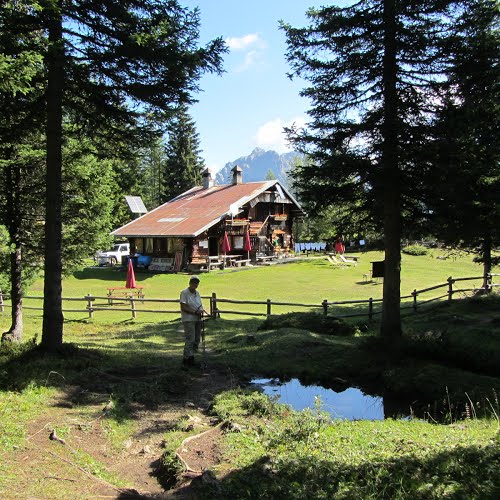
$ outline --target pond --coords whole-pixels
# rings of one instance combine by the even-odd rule
[[[278,402],[290,405],[294,409],[300,411],[306,408],[315,409],[315,399],[319,396],[321,400],[321,409],[330,413],[333,419],[364,420],[384,420],[384,398],[364,394],[361,390],[351,387],[341,392],[337,392],[317,385],[302,385],[298,379],[292,379],[286,382],[281,382],[277,379],[253,379],[250,383],[261,389],[266,395],[277,397]]]

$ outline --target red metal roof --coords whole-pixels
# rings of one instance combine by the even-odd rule
[[[194,188],[112,232],[114,236],[128,237],[167,236],[174,237],[193,237],[197,236],[218,222],[223,218],[231,214],[236,215],[238,209],[260,194],[278,183],[276,180],[261,182],[254,182],[231,185],[224,185],[216,186],[206,189],[199,187]],[[300,211],[300,206],[290,197]]]

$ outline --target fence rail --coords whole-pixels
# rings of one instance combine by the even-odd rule
[[[224,314],[254,316],[262,316],[266,317],[272,314],[273,308],[285,306],[297,308],[320,309],[324,315],[338,318],[361,317],[366,317],[370,320],[383,311],[375,307],[381,304],[383,299],[376,299],[372,298],[356,300],[332,301],[325,299],[320,303],[311,304],[274,301],[270,299],[262,300],[246,300],[222,298],[217,297],[215,292],[208,296],[202,296],[202,298],[209,301],[210,309],[210,316],[215,319]],[[63,302],[86,302],[85,309],[63,309],[63,313],[85,313],[92,319],[95,312],[106,311],[129,312],[135,320],[138,313],[173,314],[179,314],[179,308],[171,309],[164,309],[144,308],[144,304],[150,303],[167,304],[179,304],[179,299],[165,299],[128,297],[112,298],[105,296],[94,296],[89,294],[84,297],[63,297]],[[401,310],[411,310],[416,313],[419,308],[432,302],[445,299],[450,303],[455,294],[483,290],[489,291],[500,285],[493,283],[493,277],[498,277],[500,274],[489,274],[486,281],[487,285],[483,288],[454,288],[454,283],[475,280],[483,280],[483,276],[454,278],[449,277],[446,282],[419,290],[415,290],[408,295],[402,296],[401,300],[411,299],[411,303],[401,302]],[[265,311],[260,312],[252,311],[245,311],[221,308],[222,304],[257,305],[265,306]],[[11,307],[9,294],[4,294],[0,292],[0,313]],[[422,300],[422,294],[434,291],[445,287],[447,288],[446,293]],[[342,313],[336,310],[345,306],[363,306],[367,306],[360,311]],[[43,307],[27,306],[23,304],[22,308],[28,310],[43,311]],[[23,300],[38,300],[43,301],[43,297],[37,296],[23,296]],[[137,308],[139,302],[143,307]],[[122,307],[124,303],[129,305],[126,307]],[[103,300],[102,304],[96,301]]]

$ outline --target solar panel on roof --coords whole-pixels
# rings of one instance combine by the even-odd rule
[[[148,212],[140,196],[125,196],[125,198],[127,202],[132,213],[144,214]]]

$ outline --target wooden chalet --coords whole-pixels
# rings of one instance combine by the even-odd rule
[[[300,206],[290,193],[276,180],[242,183],[242,168],[235,166],[232,170],[232,184],[215,186],[209,168],[203,172],[203,185],[195,187],[116,230],[112,234],[130,241],[131,255],[149,256],[152,260],[150,268],[159,270],[204,268],[208,270],[217,267],[255,262],[286,254],[293,249],[293,222],[304,215]],[[230,250],[223,244],[226,234]],[[248,238],[252,247],[248,251]]]

